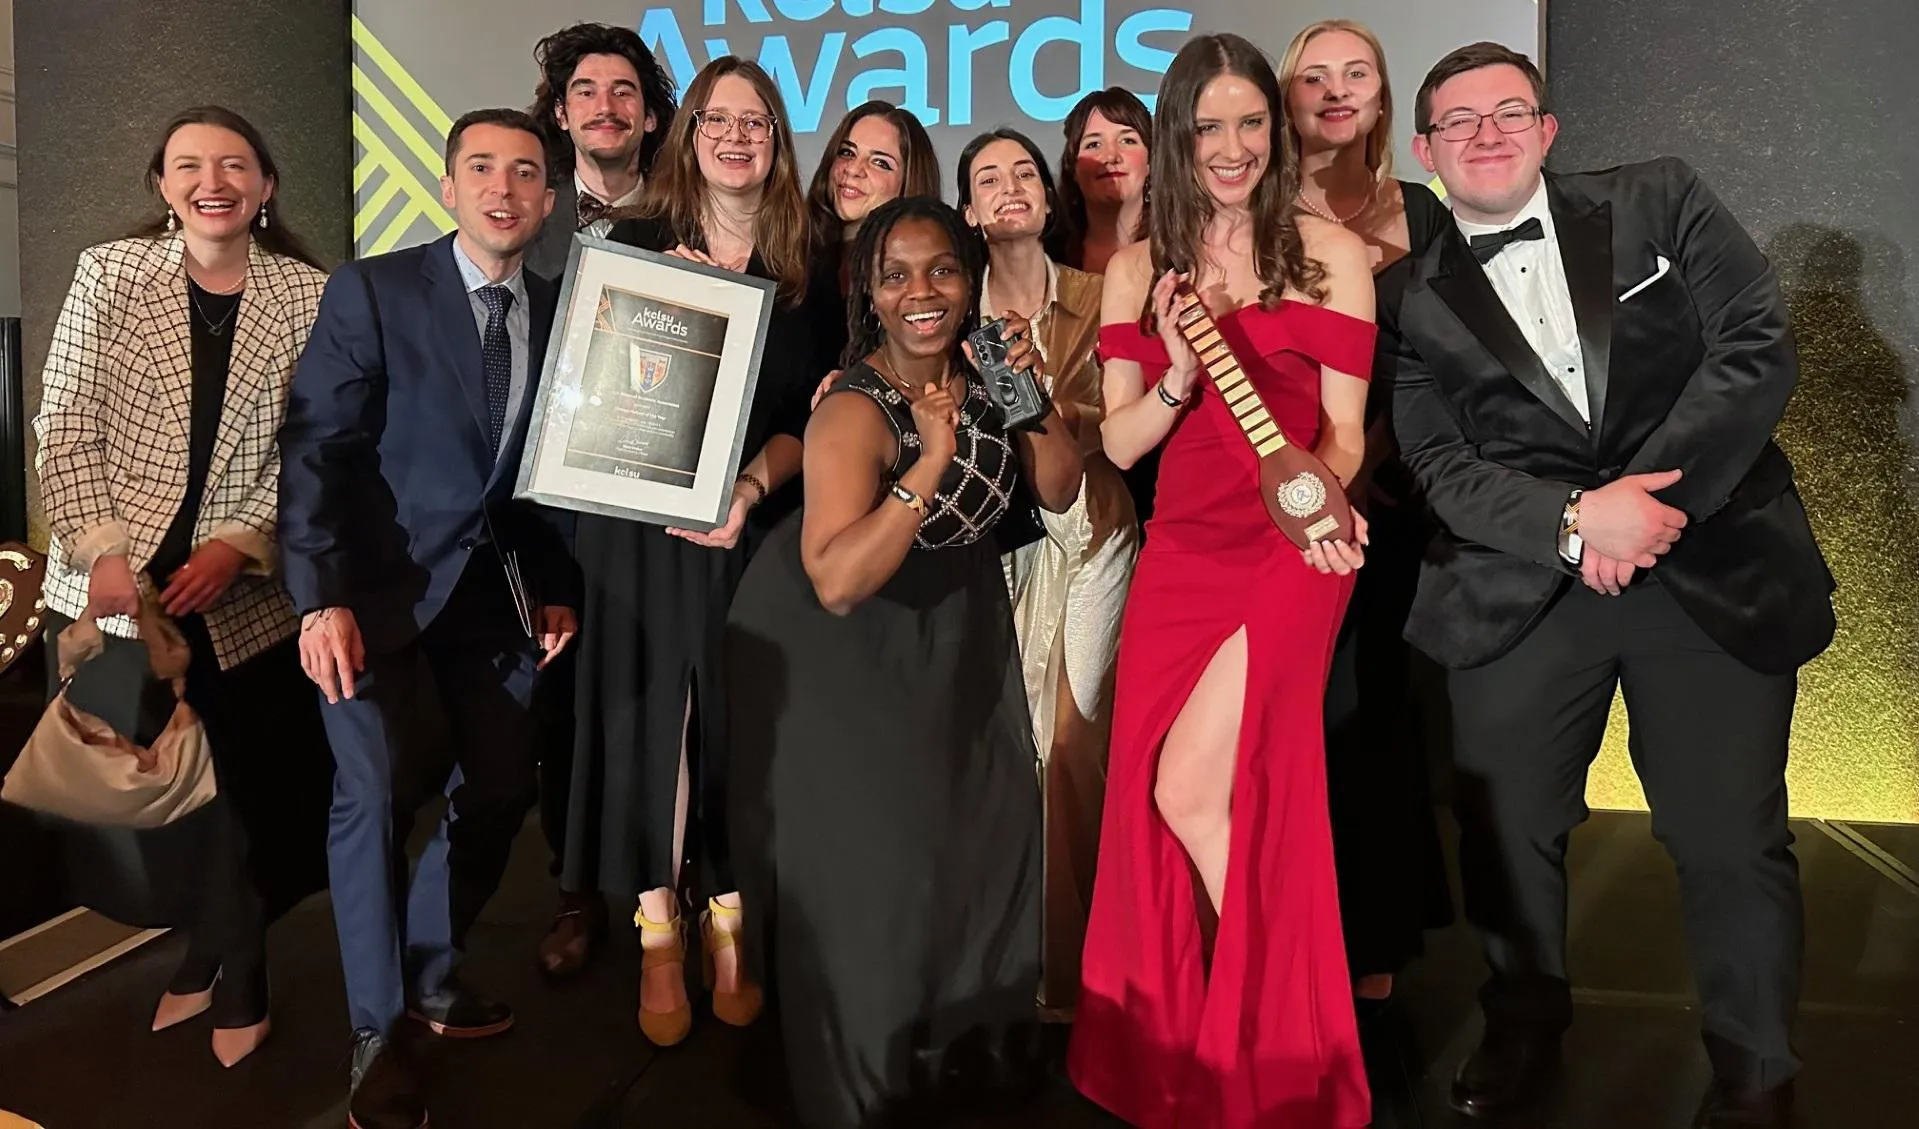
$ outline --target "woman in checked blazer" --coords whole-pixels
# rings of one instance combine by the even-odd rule
[[[170,826],[139,833],[68,827],[74,899],[128,923],[174,927],[189,934],[185,957],[153,1016],[156,1032],[212,1010],[214,1053],[229,1067],[257,1047],[268,1031],[264,933],[270,918],[324,882],[324,829],[331,768],[314,695],[298,668],[295,609],[274,575],[279,462],[276,439],[292,370],[315,320],[325,275],[273,206],[278,169],[254,126],[229,110],[207,106],[181,113],[167,127],[146,171],[147,185],[164,200],[165,212],[124,238],[83,251],[44,366],[36,461],[51,538],[47,583],[49,642],[75,619],[94,617],[113,646],[128,646],[143,598],[156,599],[192,646],[185,697],[204,721],[221,798]],[[131,835],[131,850],[94,851],[79,844],[100,836]],[[130,856],[140,861],[129,873],[92,860]],[[58,687],[57,647],[49,645],[49,681]]]

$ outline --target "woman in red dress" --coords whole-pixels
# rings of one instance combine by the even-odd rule
[[[1157,495],[1122,629],[1102,842],[1084,957],[1081,1003],[1069,1061],[1075,1085],[1096,1102],[1143,1129],[1350,1129],[1369,1121],[1369,1102],[1343,949],[1327,805],[1321,712],[1330,651],[1363,554],[1364,519],[1356,521],[1355,541],[1297,550],[1278,533],[1259,498],[1256,456],[1169,318],[1178,272],[1190,279],[1289,440],[1313,450],[1344,483],[1361,468],[1363,416],[1374,341],[1372,281],[1364,243],[1341,227],[1296,210],[1297,157],[1275,119],[1285,108],[1270,62],[1247,40],[1227,33],[1193,39],[1178,54],[1163,80],[1156,114],[1151,240],[1119,251],[1108,268],[1101,337],[1107,415],[1102,430],[1105,453],[1123,468],[1164,442]]]

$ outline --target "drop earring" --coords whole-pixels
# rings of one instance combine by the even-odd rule
[[[263,231],[267,230],[269,225],[268,214],[264,203],[260,210],[257,223],[258,228]]]
[[[176,228],[176,216],[172,209],[167,208],[164,230],[169,233],[173,232]]]

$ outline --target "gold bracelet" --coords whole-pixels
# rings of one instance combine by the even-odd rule
[[[757,505],[764,502],[769,492],[767,486],[756,476],[748,472],[741,472],[737,477],[736,481],[744,482],[752,486],[757,492],[758,496],[753,505]]]

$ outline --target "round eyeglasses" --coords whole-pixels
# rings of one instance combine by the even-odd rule
[[[765,142],[771,137],[775,119],[769,115],[751,113],[736,115],[724,111],[712,110],[695,111],[695,120],[700,133],[709,139],[718,141],[727,139],[733,132],[736,123],[740,134],[747,142],[756,144]]]

